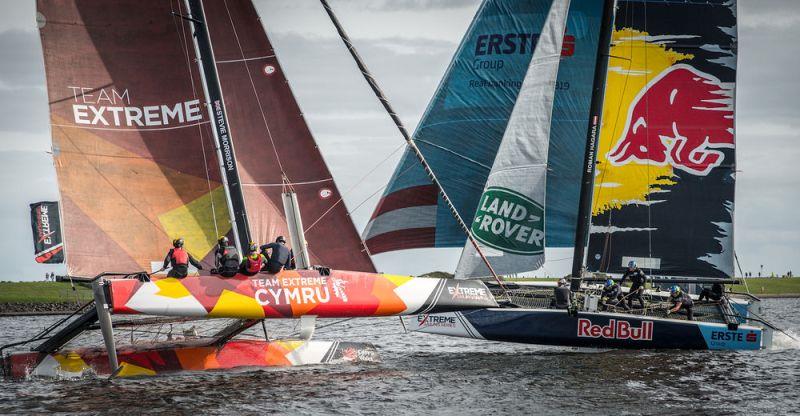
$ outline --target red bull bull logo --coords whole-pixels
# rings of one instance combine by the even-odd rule
[[[635,99],[629,109],[626,126],[621,136],[608,154],[608,160],[614,165],[622,165],[632,162],[651,163],[662,166],[668,164],[691,174],[704,176],[723,162],[724,154],[718,149],[734,147],[734,125],[733,88],[712,75],[699,71],[690,65],[678,64],[668,68],[647,84]]]

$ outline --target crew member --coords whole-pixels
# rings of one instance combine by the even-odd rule
[[[566,279],[563,278],[558,281],[557,286],[554,290],[554,298],[550,306],[557,309],[569,309],[572,302],[572,293],[570,289]]]
[[[720,301],[723,295],[724,289],[722,284],[718,283],[714,283],[710,289],[704,288],[701,292],[698,299],[700,301],[707,300]]]
[[[627,311],[629,309],[626,303],[624,302],[620,286],[611,279],[607,279],[605,283],[604,288],[601,294],[600,304],[603,311],[607,310],[609,306],[616,306],[621,307]]]
[[[234,246],[230,246],[227,237],[223,236],[218,241],[218,246],[215,253],[216,272],[224,277],[233,277],[239,272],[240,264],[240,258],[238,250]]]
[[[270,273],[277,273],[284,268],[288,269],[292,268],[292,254],[289,248],[286,247],[286,241],[283,236],[279,236],[275,242],[264,245],[260,247],[262,254],[266,254],[266,250],[271,250],[268,257],[266,271]]]
[[[668,309],[667,314],[674,313],[678,313],[681,309],[686,310],[687,320],[693,320],[693,301],[689,295],[683,292],[679,286],[676,285],[671,287],[670,292],[670,302],[672,302],[673,306],[672,308]]]
[[[643,271],[637,267],[636,261],[631,261],[628,263],[628,267],[621,279],[619,285],[622,287],[626,279],[630,279],[632,283],[627,297],[627,304],[629,308],[633,308],[633,299],[637,299],[641,310],[644,310],[645,306],[642,296],[647,279],[647,277]]]
[[[203,270],[202,264],[195,259],[183,248],[184,244],[183,238],[178,238],[173,241],[173,248],[169,250],[164,260],[162,270],[171,267],[171,268],[167,275],[168,277],[183,278],[188,275],[188,266],[190,263],[199,270]]]
[[[249,253],[247,257],[243,259],[240,268],[240,272],[248,276],[253,276],[263,270],[267,263],[266,257],[258,251],[258,245],[252,242],[249,247]]]

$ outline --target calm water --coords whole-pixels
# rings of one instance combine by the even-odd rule
[[[229,373],[198,373],[133,380],[23,381],[0,381],[0,413],[36,414],[54,412],[128,415],[144,413],[165,414],[380,414],[587,414],[800,414],[800,345],[776,334],[777,349],[769,351],[747,352],[701,352],[603,351],[481,342],[423,334],[403,334],[397,318],[353,320],[317,331],[319,339],[342,339],[374,342],[380,349],[383,364],[301,367]],[[795,334],[800,333],[800,299],[776,299],[765,301],[766,317]],[[51,317],[30,318],[0,318],[0,344],[26,336],[55,319]]]

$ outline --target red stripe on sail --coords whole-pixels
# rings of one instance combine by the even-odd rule
[[[425,228],[411,228],[384,233],[368,239],[365,243],[369,249],[371,254],[376,254],[384,252],[407,249],[422,248],[429,248],[435,246],[435,239],[436,227],[427,227]]]
[[[418,206],[435,205],[438,203],[438,189],[433,185],[422,185],[408,188],[393,192],[383,197],[379,202],[371,218],[374,219],[385,213],[399,209]]]

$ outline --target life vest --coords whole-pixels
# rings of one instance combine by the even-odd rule
[[[259,253],[254,259],[252,255],[247,258],[246,268],[247,272],[252,273],[258,273],[261,269],[263,265],[263,260],[262,262],[263,257]]]
[[[189,257],[188,253],[182,248],[174,248],[171,259],[174,265],[188,265],[189,261]]]

